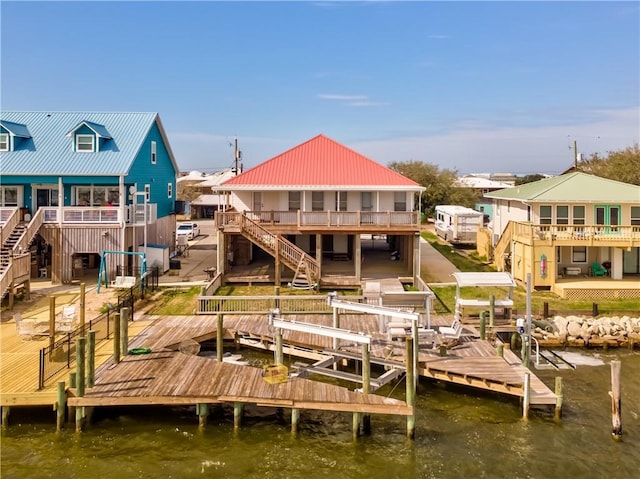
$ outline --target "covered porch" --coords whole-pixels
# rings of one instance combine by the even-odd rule
[[[563,299],[576,300],[619,299],[625,299],[638,298],[640,308],[640,274],[634,275],[624,275],[624,279],[613,279],[607,276],[601,277],[579,276],[581,277],[566,277],[557,279],[551,291]]]

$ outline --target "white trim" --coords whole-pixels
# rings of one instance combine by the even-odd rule
[[[11,143],[10,145],[11,136],[7,133],[0,133],[0,143],[2,143],[1,137],[6,137],[5,144],[6,142],[6,148],[0,148],[1,153],[2,152],[6,152],[11,151]]]
[[[96,152],[96,136],[93,134],[74,134],[74,140],[75,152],[85,153]],[[91,150],[85,149],[80,149],[79,147],[81,137],[84,141],[84,139],[91,138]]]

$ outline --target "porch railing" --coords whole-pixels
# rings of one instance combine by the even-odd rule
[[[518,222],[514,222],[513,237],[527,238],[531,241],[544,240],[569,240],[590,243],[617,241],[627,241],[632,245],[640,245],[640,225],[564,225],[552,224],[546,225]]]
[[[19,208],[15,207],[16,208],[0,208],[0,245],[3,245],[7,239],[11,234],[13,230],[18,224],[20,220],[19,212]]]
[[[43,223],[84,224],[120,224],[124,223],[131,224],[137,223],[144,224],[144,204],[139,204],[134,206],[130,204],[123,209],[117,206],[97,207],[69,206],[61,207],[43,207]],[[147,222],[150,223],[157,221],[157,206],[154,202],[147,205]]]
[[[243,213],[239,212],[216,212],[216,222],[219,227],[239,224],[239,217],[243,215],[264,225],[269,225],[305,227],[330,227],[334,228],[367,226],[388,227],[404,227],[419,228],[418,212],[384,211],[380,212],[362,211],[326,211],[318,212],[296,211],[248,211]]]

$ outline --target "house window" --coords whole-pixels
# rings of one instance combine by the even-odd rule
[[[586,263],[587,261],[587,247],[585,246],[575,246],[573,247],[572,248],[572,263]]]
[[[313,191],[312,194],[312,211],[324,211],[324,192],[320,191]]]
[[[173,185],[172,183],[168,183],[167,186],[167,196],[170,200],[172,198],[173,190]]]
[[[119,188],[116,186],[87,186],[85,187],[76,187],[75,204],[79,206],[119,206]]]
[[[556,206],[556,224],[561,225],[568,225],[569,223],[569,207],[565,205],[560,205]]]
[[[151,164],[156,164],[157,160],[157,158],[156,141],[151,141]]]
[[[372,202],[372,193],[370,192],[361,192],[361,210],[364,211],[372,211],[373,207]]]
[[[93,135],[78,134],[76,137],[76,152],[95,152],[95,138]]]
[[[394,211],[407,211],[407,205],[406,198],[407,196],[405,192],[394,192]]]
[[[338,211],[346,211],[347,209],[347,192],[343,192],[337,191],[335,193],[335,210]]]
[[[14,207],[18,206],[18,186],[3,186],[0,190],[1,194],[0,199],[0,206],[5,207]]]
[[[635,226],[640,225],[640,206],[631,206],[630,209],[630,224]]]
[[[150,186],[149,184],[145,184],[144,189],[146,196],[146,201],[149,202],[150,200]]]
[[[539,207],[539,224],[544,225],[548,225],[552,224],[552,207],[549,205],[544,205]]]
[[[300,210],[300,196],[301,196],[299,191],[289,191],[288,196],[288,205],[289,211],[296,211]]]
[[[584,225],[586,221],[585,218],[585,206],[573,206],[573,224],[576,225]]]
[[[5,133],[1,133],[3,134],[0,134],[0,151],[4,152],[9,151],[9,135]]]

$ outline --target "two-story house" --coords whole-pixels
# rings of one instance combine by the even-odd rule
[[[55,282],[69,283],[82,268],[98,268],[101,252],[106,251],[134,252],[147,245],[173,247],[175,240],[175,194],[177,166],[158,113],[38,112],[1,112],[0,117],[0,220],[4,256],[17,257],[29,252],[28,271],[10,272],[5,261],[3,269],[3,296],[10,281],[37,276],[50,278]],[[133,255],[123,255],[121,259],[124,267],[135,266]]]
[[[258,256],[268,254],[275,265],[274,283],[280,284],[282,267],[287,267],[293,275],[293,284],[308,285],[359,287],[364,276],[374,274],[375,267],[382,276],[392,264],[397,275],[415,279],[419,274],[420,261],[419,252],[420,214],[413,208],[425,187],[323,135],[319,135],[219,185],[216,190],[226,192],[230,197],[228,202],[233,208],[217,212],[218,240],[218,269],[224,274],[232,265],[249,264]],[[382,245],[385,251],[383,264],[374,260],[375,245]]]
[[[492,228],[494,240],[494,260],[498,269],[510,271],[515,279],[523,283],[530,273],[533,288],[549,289],[564,297],[581,298],[614,297],[640,297],[640,187],[580,172],[574,172],[514,187],[484,194],[494,202]]]

